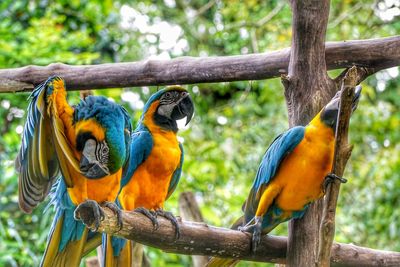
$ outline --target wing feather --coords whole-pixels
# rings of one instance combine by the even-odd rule
[[[180,162],[178,167],[173,174],[168,190],[168,193],[166,198],[167,200],[170,196],[175,190],[180,179],[182,171],[182,167],[184,159],[184,153],[183,146],[180,142],[179,145],[179,146],[181,153]]]
[[[152,149],[153,145],[153,141],[151,133],[146,129],[141,130],[137,131],[132,134],[131,142],[129,148],[128,158],[123,171],[121,182],[121,188],[125,186],[130,180],[133,176],[134,173],[140,164],[146,160],[150,153]]]
[[[262,194],[265,190],[270,182],[274,177],[279,168],[280,164],[286,156],[292,152],[304,137],[305,128],[302,126],[296,126],[279,135],[271,144],[264,155],[259,167],[258,171],[249,195],[243,208],[244,208],[246,221],[253,218]]]
[[[55,154],[47,153],[43,153],[44,150],[51,152],[48,148],[52,146],[50,134],[46,129],[47,117],[46,113],[41,113],[44,109],[44,101],[46,89],[46,84],[49,80],[39,85],[32,93],[29,98],[30,101],[28,106],[27,119],[25,125],[20,149],[15,162],[16,171],[20,173],[19,178],[19,203],[22,210],[28,213],[30,213],[34,207],[44,199],[48,193],[52,183],[59,174],[58,167],[54,159]]]

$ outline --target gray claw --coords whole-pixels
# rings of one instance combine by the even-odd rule
[[[118,231],[122,229],[123,224],[122,219],[122,212],[120,208],[113,202],[106,201],[101,204],[105,207],[108,207],[110,209],[115,213],[117,217]]]
[[[157,213],[155,212],[142,207],[140,207],[133,210],[136,212],[138,212],[142,214],[150,219],[153,225],[155,231],[156,230],[159,228],[159,224],[157,218]]]
[[[176,218],[171,212],[165,211],[162,209],[157,209],[156,212],[157,215],[162,216],[170,221],[171,223],[175,228],[175,240],[179,239],[180,235],[180,228],[179,226]]]

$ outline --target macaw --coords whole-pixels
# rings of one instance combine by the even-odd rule
[[[278,136],[269,147],[263,157],[248,197],[243,206],[244,214],[231,228],[253,233],[251,247],[254,252],[257,248],[262,234],[266,234],[273,230],[277,225],[293,218],[301,218],[310,204],[323,196],[327,185],[335,179],[346,182],[346,180],[331,173],[334,156],[335,136],[340,97],[340,90],[331,100],[311,121],[307,126],[295,126]],[[240,260],[232,259],[212,258],[206,266],[235,266]],[[352,112],[357,107],[361,92],[361,86],[356,88],[352,104]]]
[[[50,188],[54,184],[51,201],[55,208],[56,212],[49,235],[46,250],[42,259],[41,266],[79,266],[81,258],[101,243],[101,236],[90,232],[81,222],[74,220],[74,211],[77,205],[84,203],[96,209],[98,223],[102,215],[97,203],[103,203],[118,212],[115,202],[119,191],[122,174],[122,168],[127,158],[132,127],[130,119],[125,109],[104,97],[96,96],[88,96],[75,107],[71,107],[67,102],[65,84],[62,78],[56,76],[49,78],[32,91],[20,150],[16,160],[16,168],[19,173],[19,205],[24,212],[29,213],[49,194]],[[61,173],[62,178],[55,182]]]
[[[128,161],[124,169],[118,201],[123,210],[136,211],[141,213],[148,217],[156,228],[158,228],[157,215],[164,216],[176,227],[176,235],[179,236],[179,230],[177,222],[172,213],[163,210],[164,203],[174,191],[180,179],[184,157],[183,145],[178,142],[177,135],[178,130],[177,121],[186,117],[186,126],[190,121],[194,112],[194,106],[189,94],[186,90],[178,86],[173,86],[159,91],[151,96],[144,107],[143,113],[132,136]],[[103,241],[103,266],[132,266],[132,242],[114,237]]]

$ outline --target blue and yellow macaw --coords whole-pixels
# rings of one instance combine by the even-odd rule
[[[62,178],[56,183],[51,202],[55,206],[56,214],[49,235],[47,247],[40,266],[78,266],[83,255],[89,252],[101,243],[100,235],[89,233],[87,228],[81,223],[74,219],[74,211],[77,205],[84,203],[97,209],[97,221],[102,215],[97,203],[104,203],[117,211],[117,207],[114,203],[119,192],[122,175],[122,168],[128,157],[129,144],[132,128],[129,116],[122,107],[108,100],[104,97],[94,96],[87,97],[76,106],[72,108],[67,102],[65,85],[63,79],[59,77],[50,77],[32,92],[28,109],[27,121],[25,125],[21,147],[16,162],[16,168],[19,172],[19,203],[22,210],[29,213],[46,197],[61,171]]]
[[[156,215],[163,216],[171,221],[176,228],[177,237],[180,234],[176,218],[169,212],[163,211],[164,203],[175,189],[180,179],[184,157],[183,146],[177,141],[177,120],[186,118],[187,125],[194,114],[194,106],[188,92],[180,86],[173,86],[159,91],[151,96],[144,107],[143,113],[131,140],[129,159],[124,169],[118,201],[122,209],[140,212],[152,220],[154,227],[158,226]],[[132,260],[132,243],[118,238],[110,238],[103,243],[104,266],[131,266]]]
[[[267,234],[279,224],[293,218],[301,218],[310,204],[324,195],[327,184],[335,179],[346,183],[345,179],[330,173],[332,168],[334,153],[336,125],[340,99],[340,90],[332,99],[313,119],[307,126],[296,126],[279,135],[271,144],[263,157],[248,197],[243,207],[244,216],[235,223],[233,228],[253,233],[252,244],[252,250],[255,251],[260,241],[261,234]],[[207,266],[233,266],[240,261],[233,259],[212,258]],[[352,105],[352,111],[356,109],[361,92],[361,87],[357,87]]]

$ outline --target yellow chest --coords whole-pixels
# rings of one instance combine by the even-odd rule
[[[300,143],[288,157],[281,163],[281,167],[271,183],[277,183],[281,190],[276,199],[278,206],[284,210],[290,211],[294,211],[303,209],[305,205],[323,196],[322,185],[326,175],[331,171],[333,161],[334,149],[334,138],[333,131],[329,129],[326,131],[317,131],[314,129],[306,128],[305,138]]]
[[[148,209],[153,209],[162,208],[167,195],[170,182],[173,175],[180,163],[181,153],[175,134],[171,135],[168,133],[164,133],[160,134],[153,134],[153,148],[147,159],[138,167],[130,181],[122,190],[119,198],[124,209],[132,210],[138,207],[144,207]]]

